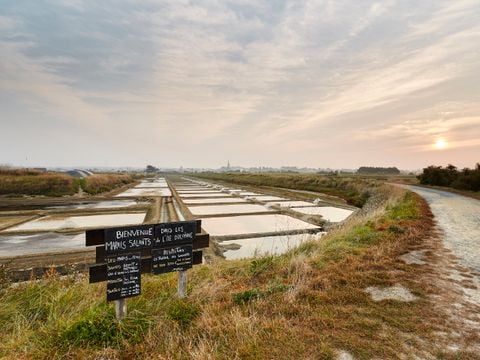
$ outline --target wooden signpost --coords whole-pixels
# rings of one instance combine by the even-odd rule
[[[117,319],[122,320],[126,314],[126,298],[141,295],[141,274],[147,273],[160,274],[179,271],[182,275],[194,265],[202,263],[202,253],[201,249],[209,246],[209,235],[201,232],[201,220],[151,224],[92,230],[87,230],[86,235],[86,246],[96,246],[96,263],[89,268],[89,283],[107,281],[107,301],[115,301]],[[185,289],[179,289],[179,297],[185,296]]]

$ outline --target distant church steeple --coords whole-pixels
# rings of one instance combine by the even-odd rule
[[[227,169],[230,169],[230,162],[228,159],[227,165]]]

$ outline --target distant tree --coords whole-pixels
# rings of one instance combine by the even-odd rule
[[[147,173],[153,173],[158,172],[159,169],[151,165],[147,165],[146,170]]]
[[[371,167],[361,166],[357,171],[358,174],[368,174],[389,175],[396,175],[400,174],[400,170],[396,167]]]
[[[450,164],[444,168],[440,166],[431,166],[424,168],[422,174],[417,176],[421,184],[439,186],[451,187],[462,190],[480,191],[480,163],[477,163],[474,169],[465,168],[460,172],[455,166]]]

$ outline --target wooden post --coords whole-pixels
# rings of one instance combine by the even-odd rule
[[[187,294],[187,272],[186,270],[184,271],[179,271],[178,273],[177,288],[177,294],[178,298],[185,298]],[[185,221],[185,218],[176,204],[173,201],[173,205],[176,213],[180,221]]]
[[[120,299],[118,300],[114,300],[115,304],[116,320],[120,322],[126,317],[127,311],[126,299]]]
[[[187,294],[187,272],[186,270],[184,271],[179,271],[178,274],[178,291],[177,293],[179,298],[185,298]]]

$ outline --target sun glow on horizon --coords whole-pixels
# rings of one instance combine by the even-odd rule
[[[438,138],[434,144],[434,148],[437,150],[441,150],[446,149],[448,145],[445,139],[443,138]]]

